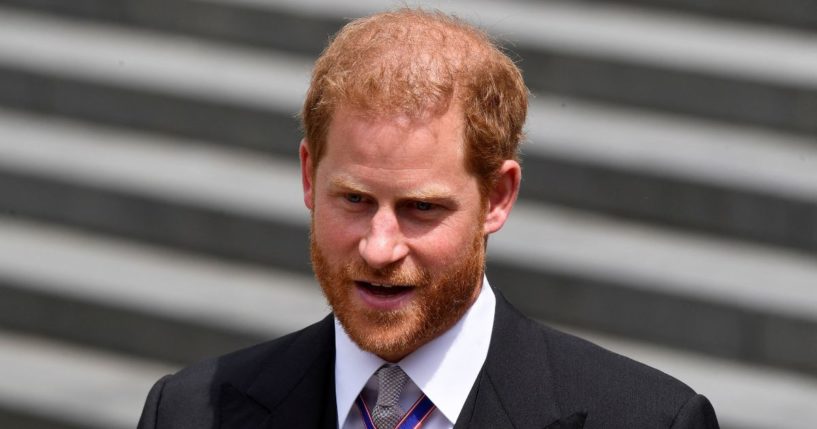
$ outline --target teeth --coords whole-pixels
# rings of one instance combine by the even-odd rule
[[[369,283],[373,286],[389,288],[394,286],[392,285],[387,284],[373,283]]]

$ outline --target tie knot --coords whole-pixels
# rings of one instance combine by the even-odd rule
[[[408,378],[407,374],[397,365],[385,365],[377,370],[376,374],[378,378],[379,385],[378,394],[376,405],[380,406],[389,407],[397,405]]]

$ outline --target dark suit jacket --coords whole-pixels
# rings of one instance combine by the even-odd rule
[[[714,411],[707,399],[668,375],[580,339],[543,326],[519,313],[498,293],[493,334],[487,359],[454,428],[616,429],[663,428],[719,428]],[[203,361],[158,381],[149,394],[138,429],[207,429],[336,428],[337,420],[334,384],[334,333],[332,316],[287,336],[221,357]]]

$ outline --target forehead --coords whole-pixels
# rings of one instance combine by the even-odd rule
[[[342,159],[356,163],[378,164],[382,168],[403,168],[429,166],[445,163],[448,168],[464,167],[465,152],[464,135],[464,122],[460,110],[452,108],[441,114],[428,113],[416,117],[403,114],[371,114],[348,108],[341,108],[336,111],[328,129],[324,157],[336,159]]]

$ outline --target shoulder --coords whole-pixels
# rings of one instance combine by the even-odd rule
[[[590,385],[597,385],[623,394],[629,391],[646,392],[660,392],[670,396],[688,397],[694,393],[691,388],[668,374],[637,361],[614,352],[581,338],[542,325],[541,330],[548,344],[551,370],[555,378],[561,380],[566,391],[588,391]]]
[[[717,426],[711,406],[707,400],[681,381],[659,370],[604,348],[589,341],[544,325],[521,314],[499,295],[494,335],[500,336],[492,346],[507,350],[495,352],[506,361],[495,364],[505,375],[516,380],[514,385],[532,389],[546,389],[561,414],[566,416],[576,413],[587,414],[587,428],[695,427],[708,428]],[[684,426],[677,423],[686,419],[696,420],[703,425]]]
[[[222,389],[227,386],[238,392],[247,392],[260,377],[275,378],[285,381],[299,367],[313,362],[320,357],[325,359],[334,346],[331,315],[324,320],[303,329],[279,338],[220,356],[204,359],[159,380],[150,392],[143,411],[142,421],[154,420],[161,421],[161,425],[140,424],[140,428],[158,427],[179,428],[210,427],[214,419]]]
[[[717,427],[711,404],[687,385],[666,373],[577,337],[544,326],[542,330],[547,339],[550,351],[550,368],[554,377],[557,395],[564,407],[582,409],[588,413],[588,420],[605,423],[602,427],[644,427],[647,423],[655,427],[688,427],[678,424],[683,419],[700,421],[691,427]]]
[[[248,387],[258,376],[260,372],[278,366],[287,361],[292,360],[308,359],[309,355],[304,353],[304,349],[317,349],[318,344],[331,342],[331,318],[328,318],[302,329],[279,338],[219,356],[205,359],[189,366],[172,375],[166,379],[166,388],[180,388],[186,390],[201,388],[209,385],[227,382],[240,389]]]
[[[681,418],[714,420],[714,412],[707,400],[681,381],[659,370],[599,346],[586,340],[542,325],[540,332],[546,339],[549,351],[549,369],[553,377],[556,396],[562,407],[575,412],[588,412],[588,427],[597,427],[589,424],[603,422],[602,427],[644,427],[648,424],[652,427],[674,427]],[[698,427],[717,427],[713,426],[693,426]]]

